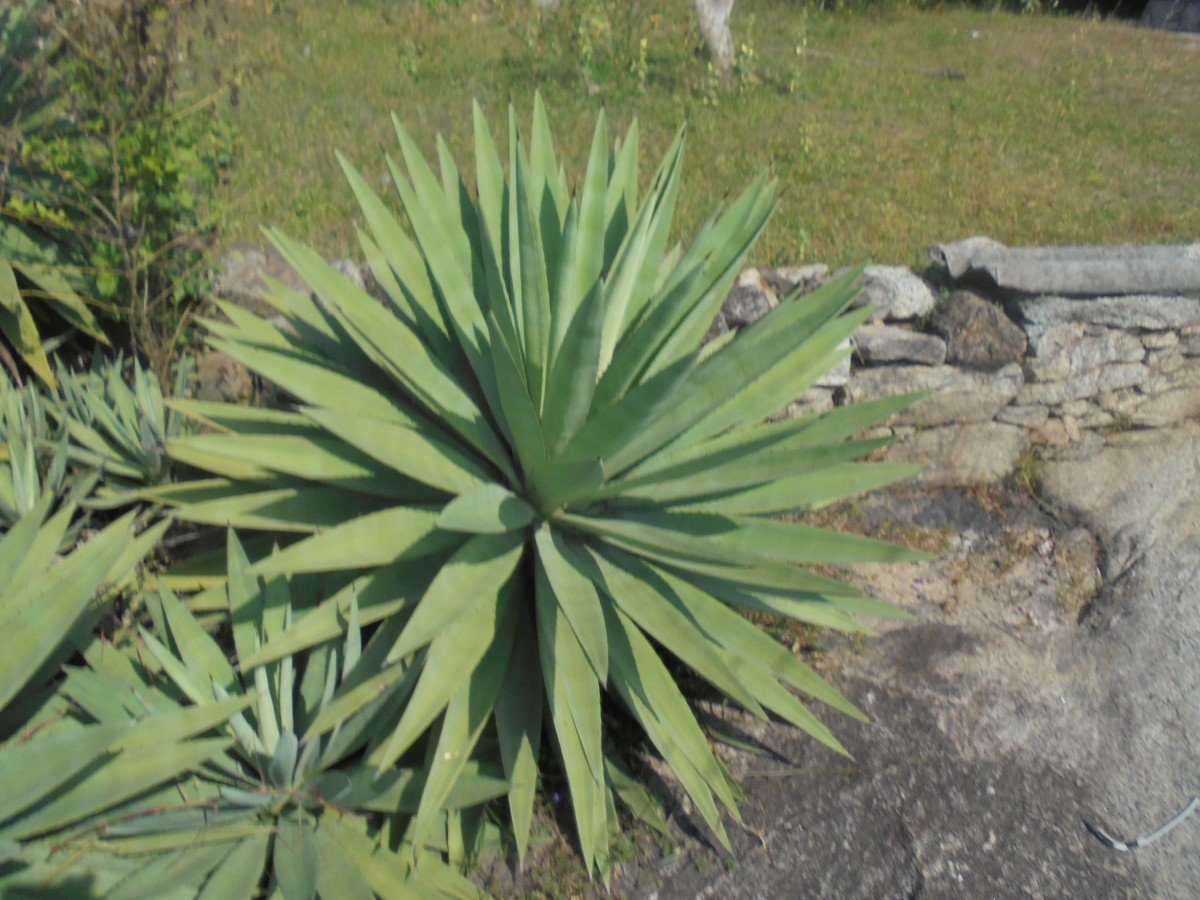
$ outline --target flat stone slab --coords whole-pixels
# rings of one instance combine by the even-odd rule
[[[988,422],[1014,398],[1025,381],[1020,365],[1013,363],[993,372],[976,371],[947,366],[892,366],[862,369],[855,372],[850,383],[851,398],[856,402],[914,392],[929,392],[929,396],[893,418],[896,424],[936,426],[957,423]]]
[[[1064,294],[1095,297],[1118,294],[1143,294],[1200,292],[1200,244],[1147,246],[1087,246],[1010,248],[986,238],[970,238],[963,241],[937,245],[930,254],[943,264],[954,280],[1028,294]]]
[[[1096,297],[1083,300],[1059,296],[1047,296],[1029,300],[1020,304],[1020,311],[1028,332],[1033,336],[1046,329],[1062,323],[1080,323],[1125,329],[1141,329],[1152,331],[1182,328],[1200,322],[1200,299],[1182,296],[1142,295],[1118,297]]]
[[[939,366],[945,361],[947,350],[946,342],[936,335],[925,334],[890,325],[864,324],[857,329],[853,337],[856,355],[868,366],[907,363],[930,366]]]

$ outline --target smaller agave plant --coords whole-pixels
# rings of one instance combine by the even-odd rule
[[[404,666],[380,683],[379,667],[391,645],[386,633],[364,642],[356,605],[351,605],[344,638],[252,668],[244,663],[268,641],[286,633],[295,615],[286,579],[255,579],[240,543],[232,534],[228,541],[227,614],[231,624],[234,661],[168,587],[146,597],[154,625],[139,629],[139,646],[129,653],[111,652],[89,672],[73,671],[62,691],[102,725],[125,721],[132,703],[161,714],[186,710],[216,724],[227,721],[223,752],[202,761],[174,785],[119,811],[76,839],[87,849],[90,866],[103,856],[129,864],[107,897],[255,898],[263,882],[286,900],[476,896],[474,887],[437,858],[444,852],[457,859],[479,840],[483,819],[448,815],[505,794],[509,788],[499,765],[469,760],[454,783],[443,785],[440,808],[427,811],[425,768],[397,767],[375,778],[380,736],[368,727],[376,714],[389,714],[403,699]],[[435,817],[470,827],[449,832],[450,843],[435,844],[416,867],[412,852],[394,851],[386,842],[401,820],[427,812]]]
[[[217,722],[197,723],[195,714],[151,719],[138,714],[139,706],[126,707],[124,716],[103,723],[87,715],[57,685],[66,663],[79,654],[90,661],[105,657],[94,633],[116,586],[124,584],[167,527],[164,522],[134,537],[134,513],[125,515],[68,552],[60,552],[75,514],[70,503],[51,513],[54,497],[46,495],[0,537],[0,785],[0,896],[61,896],[48,888],[64,884],[59,878],[63,857],[56,857],[57,841],[74,830],[88,831],[88,822],[173,778],[212,752],[212,745],[191,743],[190,737]],[[99,870],[83,875],[68,896],[89,896],[85,883],[94,888],[111,876]],[[75,686],[93,672],[84,668],[70,667],[65,683]],[[228,718],[230,704],[215,714]]]
[[[79,476],[70,469],[68,438],[64,427],[54,419],[56,399],[37,383],[14,388],[7,380],[0,379],[0,531],[10,529],[23,517],[32,513],[42,498],[48,496],[60,499],[64,504],[76,502],[91,492],[97,480],[95,475]],[[64,546],[73,543],[84,519],[76,519],[63,536]]]
[[[165,449],[166,441],[188,432],[183,417],[166,407],[162,390],[154,371],[143,369],[136,358],[131,365],[132,385],[127,382],[122,355],[111,358],[97,352],[88,373],[76,374],[59,365],[60,401],[49,409],[69,437],[67,456],[72,463],[99,476],[99,487],[86,504],[93,508],[111,508],[137,501],[137,490],[171,482],[172,472]],[[178,367],[173,396],[184,396],[188,388],[191,359],[185,358]]]

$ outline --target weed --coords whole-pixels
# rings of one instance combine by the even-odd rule
[[[6,146],[0,190],[2,215],[28,224],[68,249],[94,303],[107,319],[125,330],[134,349],[148,359],[161,380],[165,380],[187,325],[190,304],[207,289],[206,253],[221,212],[219,199],[222,178],[231,160],[232,132],[211,114],[209,98],[185,106],[175,89],[180,1],[122,0],[108,4],[59,5],[52,8],[41,23],[47,40],[60,40],[60,50],[38,76],[43,98],[61,93],[67,101],[51,125],[23,134],[19,122],[13,124]]]
[[[1039,469],[1042,458],[1040,448],[1030,443],[1021,453],[1010,477],[1013,486],[1021,493],[1032,498],[1036,498],[1039,492],[1040,480]]]
[[[759,64],[759,58],[754,46],[754,34],[756,19],[752,13],[747,19],[742,39],[736,44],[732,68],[734,73],[737,77],[739,90],[744,92],[758,87],[762,82]]]

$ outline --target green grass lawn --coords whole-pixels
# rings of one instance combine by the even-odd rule
[[[500,133],[510,98],[526,128],[534,90],[543,92],[567,170],[580,172],[598,110],[622,131],[638,117],[645,174],[683,122],[690,130],[677,228],[689,234],[718,203],[768,165],[779,178],[783,203],[754,256],[757,263],[917,262],[932,243],[984,233],[1010,244],[1188,242],[1200,239],[1200,49],[1195,38],[1072,17],[1028,16],[957,9],[832,14],[789,0],[739,0],[733,18],[735,40],[742,44],[743,77],[721,84],[696,54],[689,0],[623,0],[608,32],[602,18],[573,33],[567,12],[536,20],[529,0],[465,0],[457,7],[398,0],[214,0],[199,5],[186,70],[194,74],[188,90],[198,96],[212,89],[214,73],[238,82],[219,102],[241,135],[227,236],[255,240],[258,223],[274,223],[328,254],[356,255],[356,207],[332,153],[339,148],[379,185],[385,184],[382,153],[397,151],[388,114],[395,112],[429,153],[440,131],[465,170],[471,162],[471,99],[477,98]],[[645,38],[641,78],[636,63]]]

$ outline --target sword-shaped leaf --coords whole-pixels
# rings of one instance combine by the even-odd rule
[[[596,675],[543,570],[538,569],[536,585],[536,597],[539,651],[549,710],[561,759],[565,769],[585,864],[589,872],[606,853],[608,826],[605,803],[605,783],[599,685]]]
[[[601,606],[601,600],[591,574],[585,569],[588,559],[572,541],[556,529],[544,524],[535,534],[539,565],[543,569],[555,597],[587,656],[597,681],[602,684],[608,680],[608,655],[604,615]]]
[[[314,900],[317,893],[319,854],[318,844],[313,825],[305,817],[297,820],[290,816],[283,816],[277,820],[273,846],[273,873],[280,892],[288,900]]]
[[[157,744],[128,750],[115,756],[96,769],[88,771],[55,793],[53,797],[36,808],[7,831],[10,838],[23,839],[49,832],[88,818],[123,801],[130,799],[201,765],[229,748],[233,740],[221,739],[200,739],[174,744]]]
[[[196,900],[253,900],[261,880],[270,840],[268,833],[246,837],[238,842],[212,873]]]
[[[480,534],[501,534],[523,528],[533,520],[537,513],[528,503],[511,491],[495,483],[478,485],[459,496],[445,506],[437,519],[437,527],[447,530]]]
[[[437,741],[433,748],[418,809],[411,826],[410,839],[414,845],[420,846],[446,808],[449,799],[486,725],[491,719],[493,708],[510,656],[514,618],[508,615],[505,630],[499,632],[470,676],[451,699],[443,716]]]
[[[461,542],[461,538],[436,528],[437,509],[395,506],[376,512],[369,513],[313,535],[256,564],[254,573],[264,577],[281,574],[352,569],[383,565],[401,559],[413,559],[444,552]]]
[[[614,677],[611,683],[675,773],[708,825],[727,849],[729,845],[714,798],[719,799],[731,813],[736,814],[736,807],[726,772],[713,755],[696,720],[657,654],[632,621],[615,609],[609,619],[609,642]]]
[[[439,715],[454,694],[471,675],[502,627],[511,605],[511,592],[502,584],[509,577],[506,573],[501,584],[480,585],[475,603],[432,640],[423,658],[414,663],[420,670],[419,680],[399,722],[386,743],[369,761],[381,772],[393,765]]]
[[[537,785],[537,763],[542,730],[542,699],[543,695],[537,655],[537,640],[532,620],[527,613],[521,615],[514,631],[514,644],[504,681],[495,702],[495,719],[500,753],[509,787],[508,802],[519,860],[525,859],[533,816],[533,806]]]
[[[586,420],[591,405],[600,365],[600,343],[604,309],[602,289],[598,282],[581,301],[554,355],[549,377],[542,418],[546,447],[552,459],[557,457]]]
[[[834,465],[720,496],[697,499],[679,504],[677,508],[728,515],[772,515],[816,510],[830,503],[877,489],[914,476],[923,471],[924,466],[913,464],[866,463],[848,462]]]
[[[467,615],[470,608],[479,604],[481,596],[494,598],[500,593],[516,568],[523,552],[524,536],[517,531],[498,534],[479,534],[469,539],[444,563],[410,618],[405,628],[387,655],[387,662],[391,663],[408,656],[443,632],[461,617]]]

